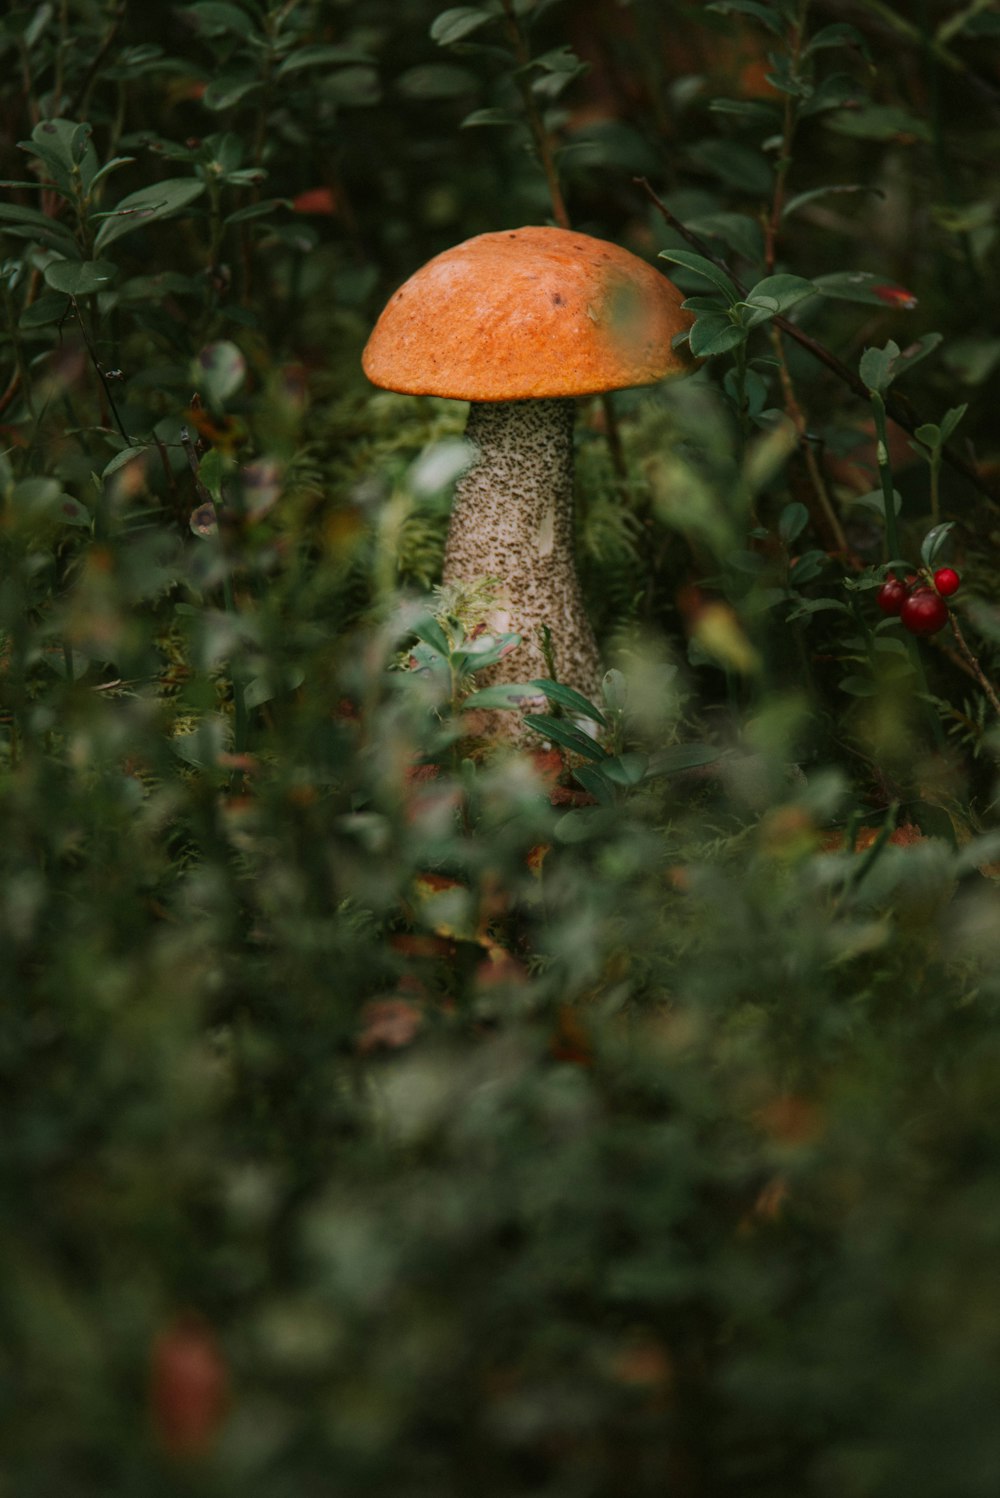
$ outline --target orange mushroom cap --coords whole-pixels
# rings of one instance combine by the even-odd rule
[[[693,318],[681,308],[682,294],[663,274],[618,245],[554,227],[526,227],[476,236],[436,256],[413,275],[391,298],[376,324],[363,355],[363,370],[374,384],[395,391],[485,402],[576,396],[648,384],[691,368],[688,355],[671,347],[674,336],[689,329]]]

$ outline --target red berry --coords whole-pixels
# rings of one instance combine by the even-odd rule
[[[186,1314],[168,1323],[158,1334],[152,1347],[149,1397],[152,1422],[158,1442],[170,1457],[186,1460],[203,1456],[210,1450],[227,1413],[229,1393],[229,1373],[219,1343],[211,1327],[194,1314]]]
[[[948,597],[956,593],[961,585],[960,575],[953,569],[948,566],[935,571],[933,581],[938,594]]]
[[[914,635],[927,636],[938,632],[947,622],[949,615],[947,606],[942,598],[932,589],[927,586],[915,589],[904,602],[900,615],[901,621],[906,629]]]
[[[899,615],[904,603],[908,596],[909,591],[905,584],[891,574],[878,590],[876,594],[876,602],[881,611],[887,615]]]

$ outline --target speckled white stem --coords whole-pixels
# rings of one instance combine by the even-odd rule
[[[488,621],[491,630],[515,630],[523,636],[523,644],[492,669],[477,676],[478,686],[549,675],[541,648],[541,626],[546,623],[551,631],[558,679],[594,700],[599,694],[601,667],[596,641],[587,618],[574,559],[573,514],[573,428],[576,404],[570,399],[537,399],[506,402],[471,404],[466,435],[478,454],[457,485],[445,557],[443,580],[447,585],[493,575],[503,581],[503,594]]]

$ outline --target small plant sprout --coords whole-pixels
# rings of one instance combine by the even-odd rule
[[[964,403],[947,411],[939,424],[926,423],[916,428],[914,435],[918,441],[911,446],[930,463],[930,508],[932,523],[936,525],[940,517],[940,473],[946,446],[968,409],[968,405]]]
[[[867,348],[862,356],[859,368],[860,377],[868,391],[874,418],[877,441],[877,458],[882,494],[888,556],[894,558],[900,555],[897,521],[897,498],[893,485],[886,421],[886,396],[891,386],[898,377],[932,352],[942,341],[939,333],[927,333],[904,351],[891,339],[883,348]]]
[[[550,226],[479,235],[433,258],[395,293],[376,324],[363,356],[364,370],[374,384],[405,393],[434,395],[471,401],[466,435],[474,451],[471,465],[458,483],[445,556],[443,580],[446,586],[488,576],[501,578],[504,591],[486,624],[492,634],[518,631],[525,639],[521,650],[483,674],[486,682],[497,683],[547,674],[540,631],[551,628],[554,665],[562,683],[590,697],[598,693],[601,676],[598,648],[585,610],[573,554],[573,431],[576,397],[650,383],[687,371],[687,356],[674,350],[674,340],[691,326],[677,289],[657,271],[619,246]]]

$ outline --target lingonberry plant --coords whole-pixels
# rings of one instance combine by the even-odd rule
[[[990,5],[809,0],[478,0],[226,0],[143,7],[118,0],[11,0],[0,16],[0,1078],[3,1100],[0,1242],[0,1486],[22,1495],[434,1495],[729,1498],[992,1498],[1000,1456],[996,1234],[1000,1148],[997,755],[1000,750],[996,206],[989,170],[1000,120],[1000,27]],[[370,388],[359,359],[378,311],[420,264],[474,234],[551,223],[626,247],[677,282],[689,306],[689,379],[581,402],[575,429],[576,551],[587,609],[604,657],[593,701],[558,679],[554,617],[538,627],[541,673],[510,628],[479,625],[502,576],[438,587],[454,486],[471,459],[460,404]],[[522,715],[516,749],[489,736],[498,711]],[[480,673],[504,656],[516,679],[487,686]]]

